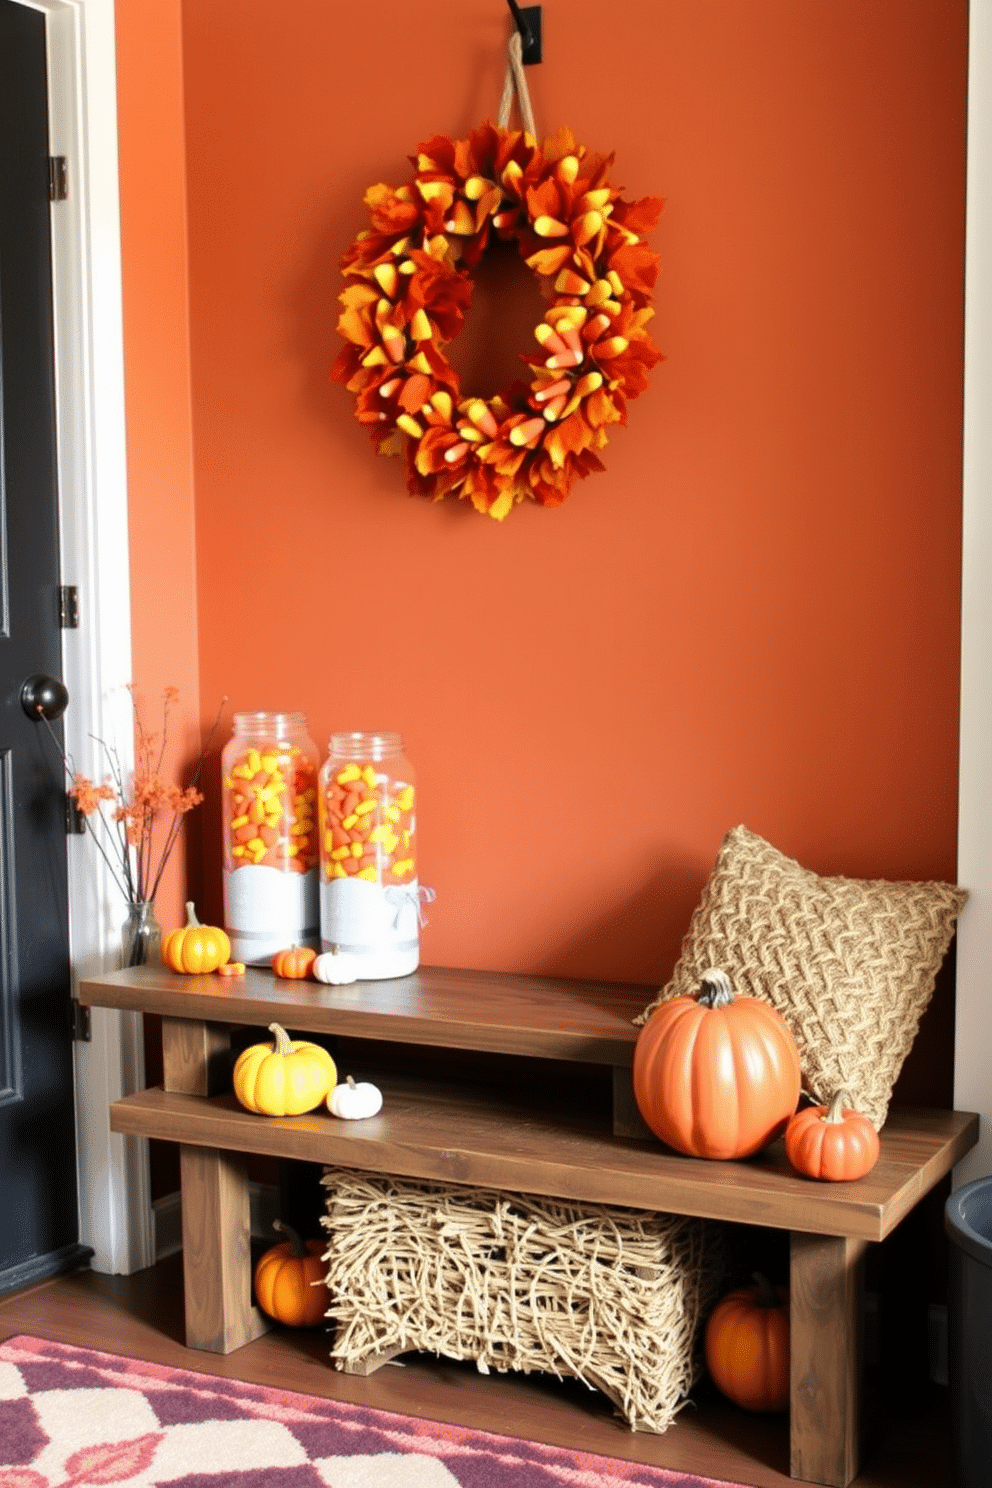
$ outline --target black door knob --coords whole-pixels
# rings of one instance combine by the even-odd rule
[[[64,684],[58,679],[42,674],[33,674],[25,679],[22,685],[20,696],[23,709],[31,717],[37,719],[39,715],[50,721],[59,720],[69,703],[69,694]]]

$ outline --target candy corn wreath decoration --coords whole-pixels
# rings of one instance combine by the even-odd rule
[[[647,388],[649,370],[661,357],[646,331],[659,261],[643,237],[658,221],[663,201],[653,198],[625,202],[609,178],[613,157],[591,153],[564,127],[539,145],[530,130],[510,130],[487,123],[461,141],[439,134],[418,147],[412,181],[397,188],[376,184],[366,194],[372,229],[359,233],[340,264],[348,281],[338,328],[345,341],[331,374],[354,394],[357,420],[368,425],[378,453],[405,455],[409,492],[436,500],[453,495],[499,521],[525,497],[547,507],[564,503],[577,479],[604,468],[597,454],[606,444],[610,425],[627,423],[627,402]],[[490,399],[463,394],[459,376],[441,349],[460,332],[473,295],[471,277],[493,236],[516,245],[549,303],[535,334],[540,351],[520,356],[529,373]]]

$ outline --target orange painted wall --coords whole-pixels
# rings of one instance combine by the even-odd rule
[[[955,869],[966,0],[631,0],[611,8],[589,0],[544,0],[545,63],[528,72],[539,131],[567,122],[590,148],[616,150],[615,178],[630,196],[664,194],[669,205],[653,240],[664,262],[653,332],[667,359],[606,452],[607,473],[590,478],[561,510],[518,508],[502,526],[455,505],[432,506],[406,496],[399,462],[375,458],[344,391],[326,379],[337,348],[337,260],[366,219],[360,197],[371,182],[404,180],[417,142],[440,130],[461,136],[497,107],[508,12],[501,0],[341,6],[322,0],[184,0],[183,21],[199,679],[203,721],[226,692],[233,708],[305,708],[321,749],[333,728],[399,728],[419,769],[421,878],[437,889],[422,956],[437,963],[660,981],[668,975],[693,904],[727,827],[742,821],[818,871],[897,877],[952,877]],[[215,769],[205,820],[205,906],[221,912]],[[166,441],[186,498],[185,430]],[[148,29],[151,8],[132,0],[122,9]]]
[[[178,686],[181,696],[170,717],[166,770],[173,779],[181,779],[199,751],[199,673],[196,607],[186,216],[185,146],[180,2],[176,0],[117,0],[118,100],[130,561],[131,565],[133,678],[146,729],[160,730],[163,689]],[[166,929],[179,922],[186,888],[185,842],[183,838],[166,871],[155,907]],[[195,859],[199,851],[199,821],[188,820]]]

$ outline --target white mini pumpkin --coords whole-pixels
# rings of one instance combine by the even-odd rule
[[[317,956],[311,967],[311,974],[319,982],[332,985],[342,985],[349,984],[357,980],[360,965],[359,958],[346,952],[331,950]]]
[[[326,1101],[328,1110],[337,1117],[348,1120],[364,1119],[375,1115],[382,1109],[383,1097],[379,1088],[370,1082],[356,1082],[350,1074],[344,1082],[337,1085]]]

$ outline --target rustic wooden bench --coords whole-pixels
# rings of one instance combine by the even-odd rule
[[[113,1131],[180,1143],[186,1334],[188,1346],[226,1354],[259,1335],[269,1323],[251,1303],[248,1153],[783,1229],[790,1233],[791,1340],[790,1469],[793,1478],[845,1488],[858,1472],[863,1265],[867,1245],[882,1241],[978,1140],[978,1115],[935,1109],[890,1109],[875,1170],[854,1184],[817,1184],[792,1173],[780,1142],[746,1162],[708,1162],[670,1153],[641,1126],[631,1094],[630,1069],[638,1029],[631,1020],[653,995],[652,987],[432,968],[398,980],[338,987],[281,980],[259,969],[236,979],[177,976],[158,966],[83,980],[79,995],[84,1005],[156,1013],[162,1017],[164,1087],[145,1090],[111,1105]],[[371,1121],[341,1122],[323,1112],[283,1120],[249,1114],[230,1093],[230,1030],[271,1024],[394,1047],[404,1045],[555,1061],[563,1066],[602,1066],[611,1071],[612,1111],[570,1096],[567,1075],[520,1091],[510,1081],[495,1100],[492,1090],[404,1072],[384,1078],[385,1109]]]

